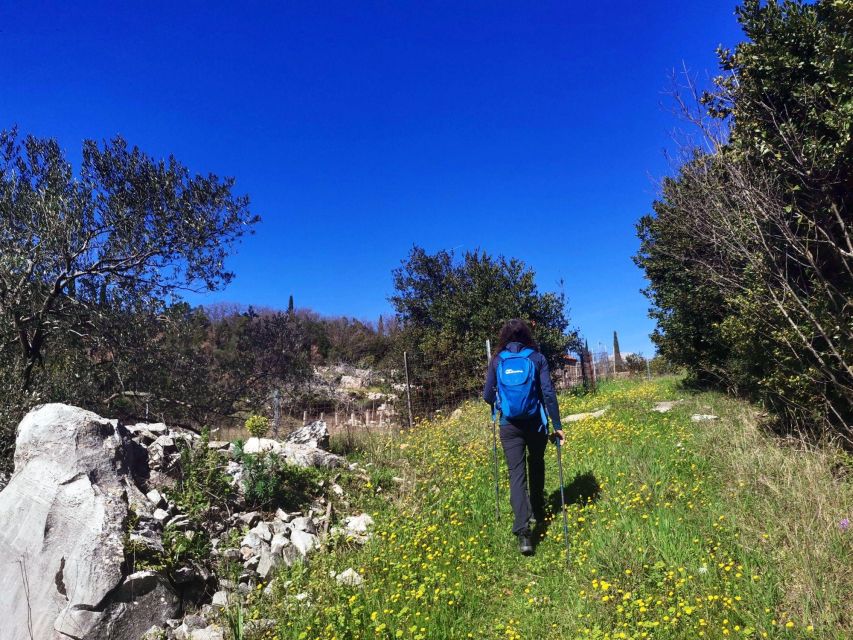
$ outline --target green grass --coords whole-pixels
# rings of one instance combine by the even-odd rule
[[[283,571],[270,595],[254,594],[248,603],[248,617],[274,617],[279,629],[262,637],[299,638],[802,638],[847,638],[853,631],[850,576],[853,530],[843,533],[837,523],[852,512],[853,490],[849,481],[832,474],[844,455],[827,447],[809,450],[789,446],[760,433],[753,408],[718,395],[686,393],[675,379],[607,384],[594,396],[563,396],[560,407],[564,415],[609,407],[605,416],[567,425],[569,441],[564,453],[570,552],[566,557],[559,510],[532,558],[519,556],[512,535],[507,483],[501,455],[501,520],[496,523],[490,427],[484,405],[466,404],[460,417],[427,424],[369,446],[373,471],[348,485],[376,519],[374,538],[365,546],[343,543],[330,553],[314,555],[309,565]],[[338,586],[329,572],[353,567],[366,578],[361,588]],[[558,490],[555,447],[548,447],[548,493]],[[684,399],[669,414],[650,411],[655,400]],[[691,413],[715,413],[719,421],[692,423]],[[405,483],[387,481],[391,476],[404,477]],[[307,601],[293,598],[307,592]]]

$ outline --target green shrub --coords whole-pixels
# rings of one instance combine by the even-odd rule
[[[180,566],[189,561],[198,561],[203,563],[209,559],[211,550],[209,537],[204,530],[195,530],[192,536],[188,537],[186,532],[167,525],[164,530],[163,535],[164,557],[166,564],[169,569]]]
[[[245,422],[245,429],[252,437],[261,438],[265,436],[269,432],[270,424],[269,419],[263,416],[255,415],[251,415]]]
[[[238,446],[235,457],[243,466],[243,481],[244,497],[247,507],[254,509],[269,509],[282,508],[286,510],[296,510],[310,503],[320,492],[319,482],[322,478],[321,472],[312,468],[303,468],[289,464],[279,456],[265,453],[255,455],[242,453],[242,447]]]
[[[209,449],[209,430],[204,430],[199,440],[192,446],[184,446],[181,451],[181,463],[182,477],[177,489],[169,492],[171,497],[183,513],[195,521],[204,520],[213,505],[221,506],[236,497],[231,478],[225,471],[225,463],[223,457],[216,451]]]

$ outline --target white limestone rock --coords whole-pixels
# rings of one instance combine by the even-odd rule
[[[287,567],[291,567],[303,557],[298,549],[292,544],[290,544],[283,547],[281,551],[281,556],[284,563]]]
[[[564,417],[561,422],[568,422],[568,423],[580,421],[581,420],[598,418],[604,415],[607,411],[607,407],[593,412],[588,412],[576,414],[572,414]]]
[[[154,511],[153,515],[153,519],[162,525],[166,524],[170,518],[169,514],[165,509],[159,508]]]
[[[286,437],[285,444],[291,444],[300,445],[323,449],[328,449],[329,445],[329,434],[326,422],[318,420],[295,430]]]
[[[310,517],[302,516],[293,519],[290,523],[292,529],[307,532],[313,534],[317,533],[316,525]]]
[[[335,577],[337,583],[346,586],[357,587],[362,585],[364,581],[364,578],[352,568],[348,568]]]
[[[276,533],[272,538],[270,546],[270,550],[273,555],[282,555],[282,550],[286,547],[292,544],[289,538],[288,538],[282,533]]]
[[[20,423],[17,433],[14,474],[0,495],[0,596],[4,640],[58,639],[109,637],[119,640],[139,638],[151,625],[174,614],[178,608],[177,600],[167,583],[155,575],[123,577],[125,523],[128,516],[128,472],[124,454],[128,433],[114,422],[75,407],[61,404],[46,404],[33,409]]]
[[[368,513],[363,513],[358,515],[345,517],[344,526],[347,532],[356,535],[363,535],[367,533],[369,529],[374,523],[373,519]]]
[[[293,546],[303,557],[308,555],[313,550],[319,546],[319,538],[315,535],[304,531],[294,530],[291,534],[290,540]]]
[[[281,554],[273,554],[270,548],[264,545],[261,550],[258,564],[255,570],[256,570],[261,580],[265,581],[269,580],[273,572],[283,561]]]
[[[695,414],[691,416],[691,422],[701,422],[714,421],[718,419],[718,416],[709,414]]]
[[[346,460],[342,457],[319,448],[291,443],[286,443],[280,446],[278,453],[284,457],[288,463],[305,468],[309,467],[328,468],[334,468],[346,465]]]
[[[267,452],[276,453],[280,453],[282,448],[281,443],[275,440],[267,438],[250,437],[245,443],[243,449],[244,453],[251,454],[257,454]]]
[[[254,531],[249,531],[243,538],[240,544],[241,548],[249,548],[256,551],[259,550],[262,545],[263,541],[261,537]]]
[[[265,522],[259,522],[254,528],[250,530],[249,534],[255,534],[261,540],[265,542],[269,542],[272,538],[272,534],[271,529],[269,524]]]
[[[665,401],[657,402],[652,408],[653,411],[661,413],[666,413],[673,409],[680,401],[676,400],[677,401]]]
[[[225,637],[223,628],[217,625],[211,625],[203,629],[198,629],[191,632],[188,640],[225,640]]]
[[[255,526],[261,519],[260,513],[256,511],[251,512],[243,513],[236,516],[238,520],[251,527]]]
[[[167,506],[167,502],[160,492],[156,489],[153,489],[146,494],[149,501],[157,508],[164,508]]]

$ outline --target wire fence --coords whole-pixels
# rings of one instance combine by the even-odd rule
[[[477,398],[481,394],[487,359],[485,351],[482,364],[474,367],[469,364],[437,361],[422,353],[404,353],[396,368],[366,369],[344,364],[315,367],[313,377],[293,389],[275,389],[261,411],[271,419],[273,437],[283,437],[295,429],[318,420],[324,421],[331,433],[350,433],[355,430],[379,430],[404,429],[452,411],[465,401]],[[578,359],[566,356],[563,363],[551,372],[555,387],[560,391],[582,386],[594,388],[596,381],[628,377],[628,372],[617,371],[613,355],[603,349],[583,355]],[[221,439],[246,438],[246,434],[241,426],[222,426],[214,437]]]
[[[599,343],[599,348],[594,351],[585,351],[580,354],[578,359],[566,356],[564,366],[552,373],[555,386],[559,389],[565,390],[580,386],[594,390],[597,382],[621,379],[640,378],[651,378],[650,361],[639,354],[627,354],[629,358],[616,358],[615,354],[609,351]]]
[[[271,437],[283,437],[295,429],[318,420],[324,421],[332,434],[354,430],[383,430],[407,428],[455,408],[463,402],[477,396],[481,388],[485,364],[477,370],[461,370],[451,364],[433,361],[422,354],[404,353],[398,367],[366,369],[344,364],[314,367],[313,377],[293,388],[274,390],[260,411],[271,420]],[[236,424],[219,426],[214,438],[232,440],[249,436],[242,427]]]

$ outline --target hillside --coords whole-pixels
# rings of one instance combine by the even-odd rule
[[[315,556],[308,567],[282,573],[272,588],[254,593],[245,605],[246,618],[274,618],[278,624],[263,637],[312,638],[782,638],[845,638],[853,631],[850,567],[853,549],[844,521],[853,510],[849,459],[828,450],[801,450],[760,433],[755,408],[715,394],[688,394],[672,378],[649,382],[624,382],[604,387],[596,396],[562,396],[563,415],[609,407],[603,417],[567,424],[570,441],[565,453],[570,549],[567,567],[560,519],[554,520],[532,559],[519,556],[509,532],[511,520],[501,455],[501,521],[496,524],[490,429],[483,405],[471,402],[453,416],[394,436],[364,439],[358,454],[371,473],[360,498],[376,520],[375,536],[365,546],[341,544],[333,553]],[[547,488],[558,499],[556,450],[549,446]],[[351,567],[364,579],[360,586],[343,586],[333,576]],[[651,410],[657,401],[683,399],[666,413]],[[716,420],[691,421],[693,414],[716,415]],[[237,616],[233,606],[225,616]]]

